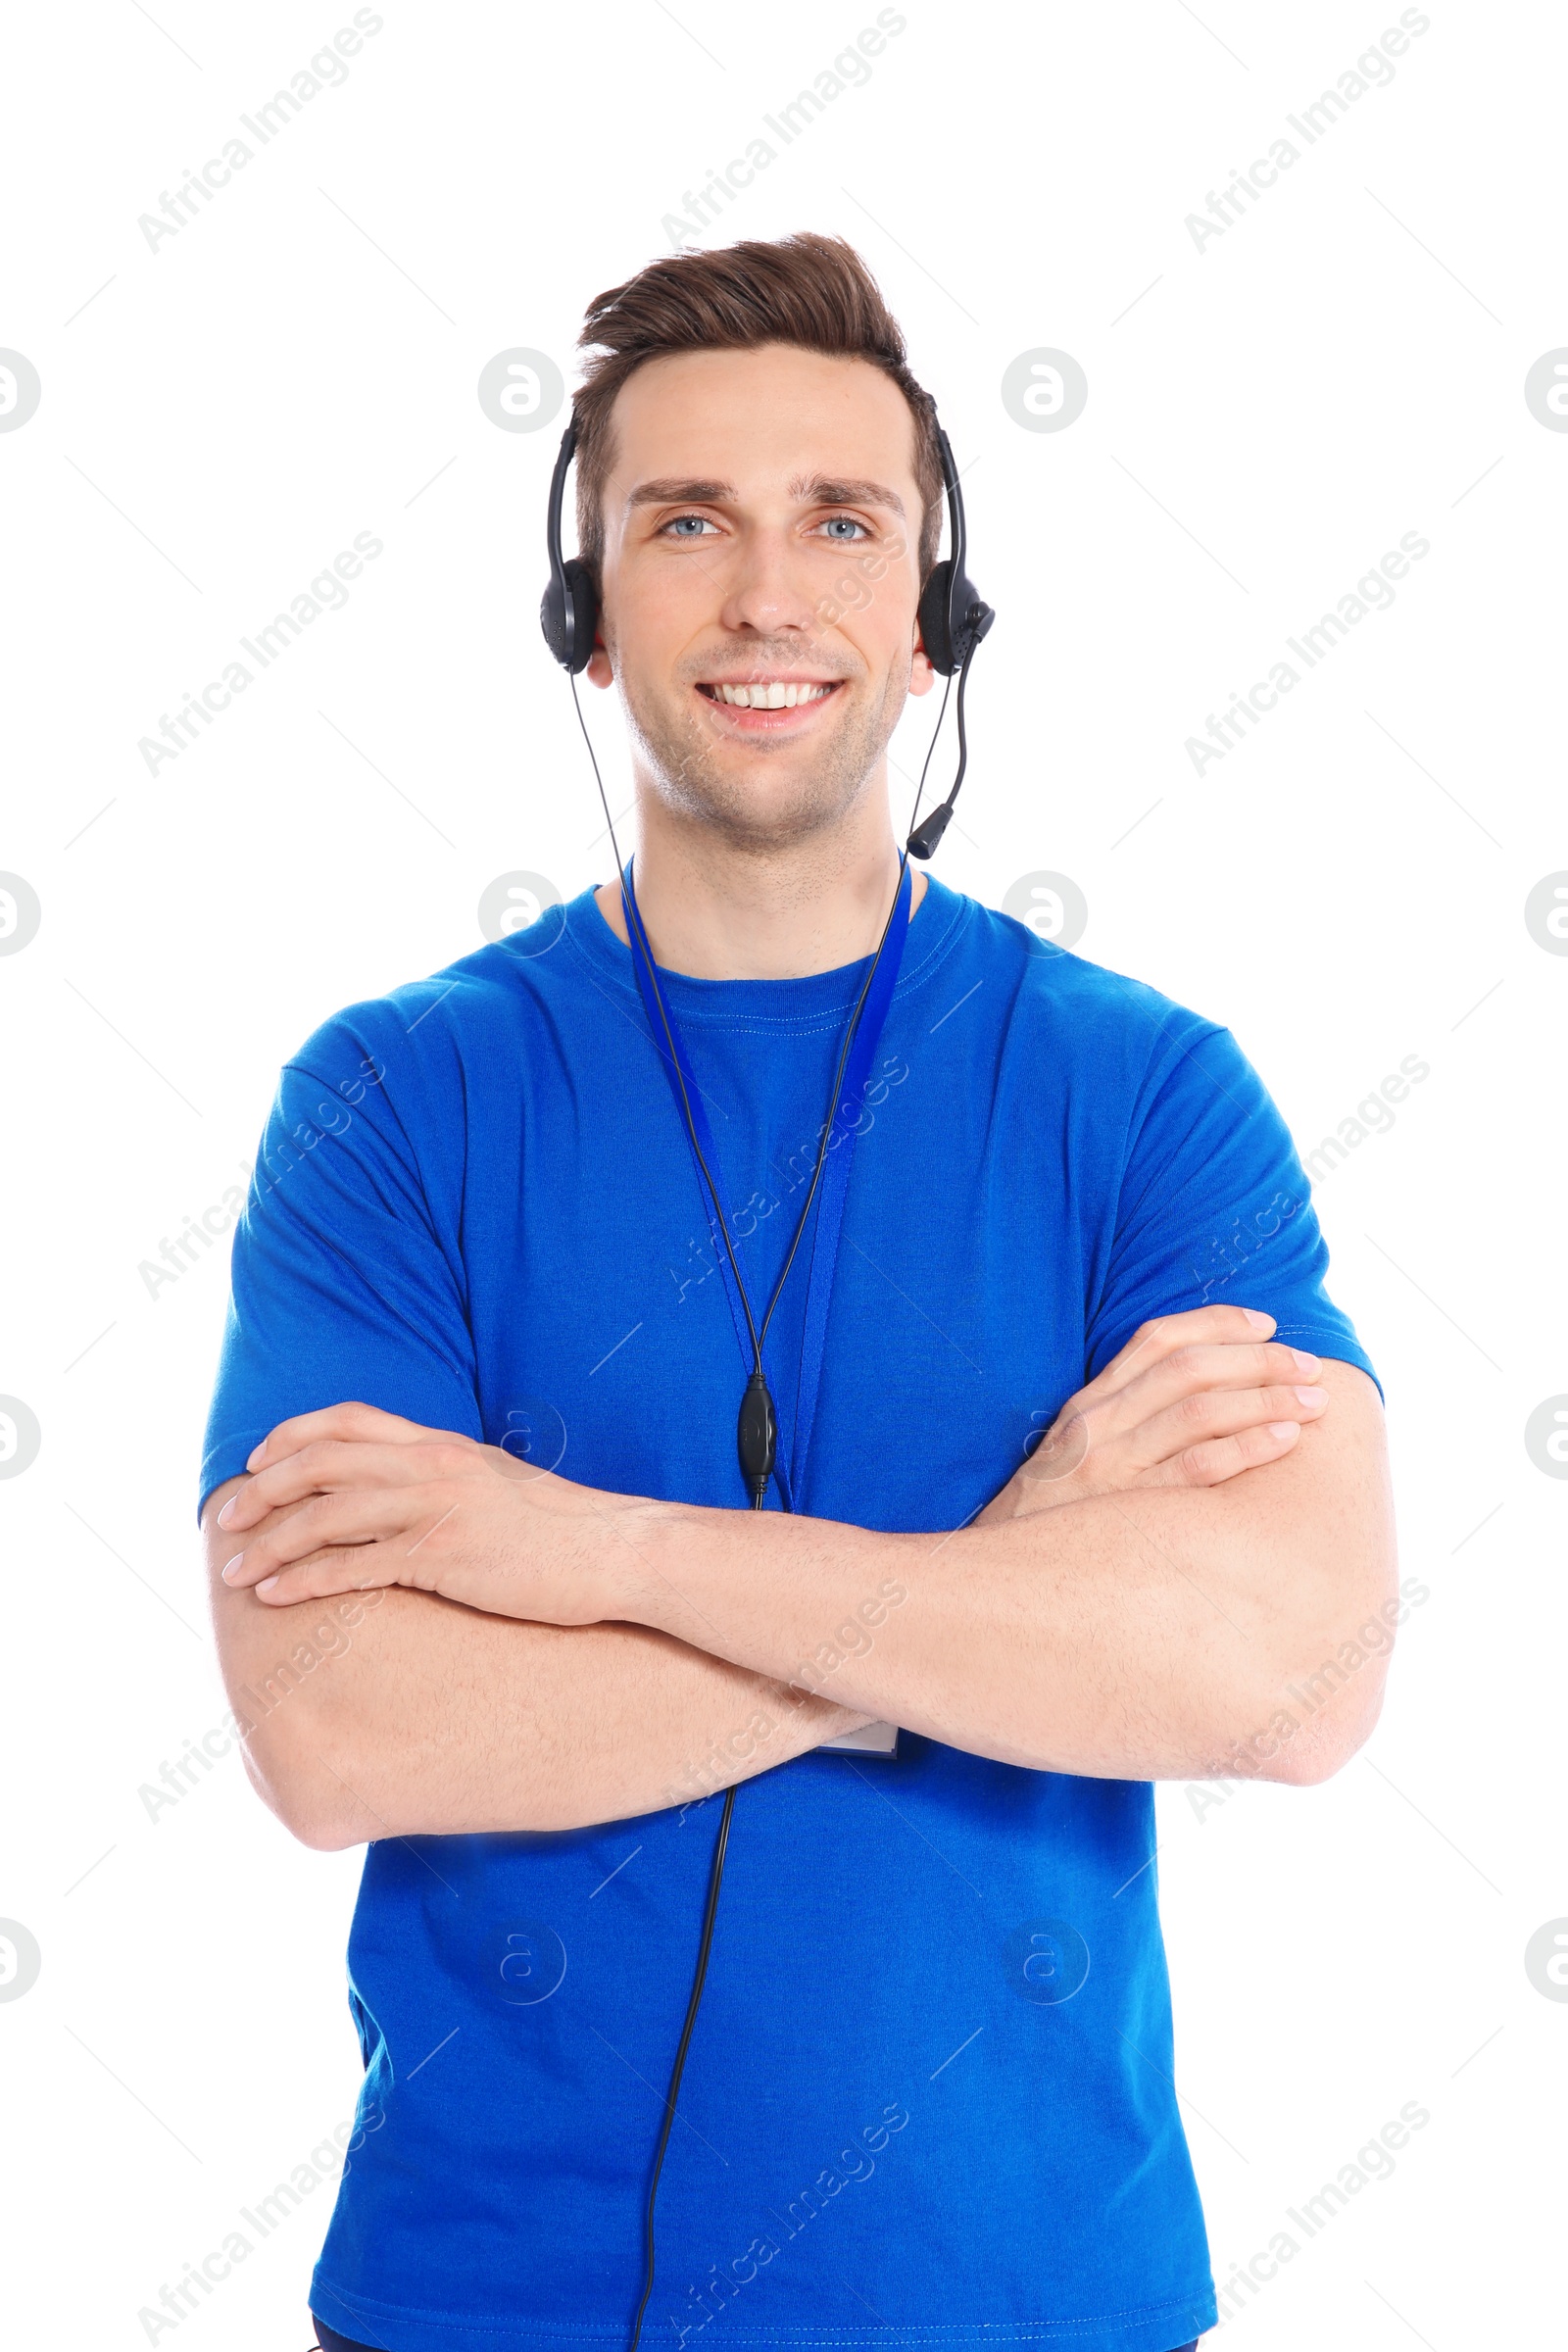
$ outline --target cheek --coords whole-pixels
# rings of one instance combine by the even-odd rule
[[[903,563],[889,565],[886,576],[871,586],[864,608],[847,618],[844,628],[875,674],[884,675],[901,700],[906,693],[925,693],[935,676],[923,653],[916,652],[917,607],[913,574]]]
[[[910,666],[914,644],[915,616],[907,583],[895,574],[874,585],[862,579],[855,584],[858,602],[852,607],[848,593],[851,583],[847,578],[835,596],[840,608],[835,628],[827,634],[848,643],[865,666],[875,697],[885,685],[901,699],[910,686]]]

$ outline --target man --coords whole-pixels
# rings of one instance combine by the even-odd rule
[[[1364,1352],[1321,1286],[1327,1256],[1280,1116],[1226,1031],[1053,947],[915,869],[896,988],[858,1099],[826,1124],[841,1040],[900,883],[885,749],[906,698],[933,683],[916,611],[942,521],[934,418],[864,265],[842,243],[804,237],[661,261],[592,306],[577,412],[579,537],[602,602],[590,678],[618,687],[633,749],[638,833],[634,870],[436,974],[328,1019],[284,1070],[233,1257],[233,1300],[200,1485],[220,1642],[255,1785],[308,1845],[369,1844],[349,1957],[366,2093],[312,2299],[322,2344],[472,2352],[627,2344],[643,2297],[649,2199],[705,1926],[707,1973],[657,2189],[648,2342],[779,2347],[1068,2342],[1089,2352],[1171,2352],[1215,2320],[1202,2222],[1178,2112],[1153,1864],[1152,1779],[1239,1773],[1310,1784],[1338,1769],[1374,1724],[1396,1603],[1379,1399]],[[773,1294],[822,1147],[853,1152],[838,1247],[806,1230],[762,1348],[781,1426],[767,1509],[751,1511],[735,1449],[744,1357],[731,1276],[760,1306]],[[626,940],[638,912],[707,1121],[728,1236],[712,1222]],[[808,1303],[827,1298],[818,1394],[801,1450]],[[824,1744],[897,1725],[895,1753]],[[724,1858],[714,1792],[740,1787]]]

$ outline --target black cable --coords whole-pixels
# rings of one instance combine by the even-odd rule
[[[967,743],[964,712],[965,689],[969,667],[980,641],[977,637],[970,644],[963,658],[959,673],[956,715],[959,754],[958,767],[945,804],[951,810],[966,772],[967,759]]]
[[[672,2125],[680,2082],[706,1977],[736,1788],[732,1784],[725,1794],[711,1868],[710,1882],[696,1972],[686,2017],[672,2072],[663,2124],[655,2160],[645,2215],[645,2282],[630,2341],[629,2352],[637,2352],[645,2312],[653,2289],[655,2272],[654,2211],[660,2175]]]
[[[977,635],[969,644],[957,672],[956,715],[959,747],[958,768],[948,796],[918,827],[911,827],[906,846],[908,853],[927,860],[935,852],[953,815],[956,797],[966,771],[967,746],[965,719],[965,691],[969,667],[980,640]],[[943,710],[945,713],[947,697],[945,692]]]
[[[953,672],[948,672],[937,719],[922,766],[909,822],[909,834],[913,833],[927,775],[943,724],[953,684]]]

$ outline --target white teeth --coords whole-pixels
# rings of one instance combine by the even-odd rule
[[[773,710],[798,707],[822,698],[831,690],[826,684],[773,682],[740,685],[720,684],[715,689],[718,700],[732,707]]]

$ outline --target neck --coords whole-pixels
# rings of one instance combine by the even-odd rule
[[[885,784],[875,781],[840,825],[790,846],[738,847],[710,827],[673,811],[639,780],[637,796],[639,830],[634,875],[637,904],[656,961],[666,969],[708,979],[778,979],[802,977],[858,961],[875,951],[899,881],[899,849],[892,834]],[[627,942],[619,883],[612,879],[596,892],[596,905],[618,939]],[[911,917],[925,891],[925,874],[912,859]]]

